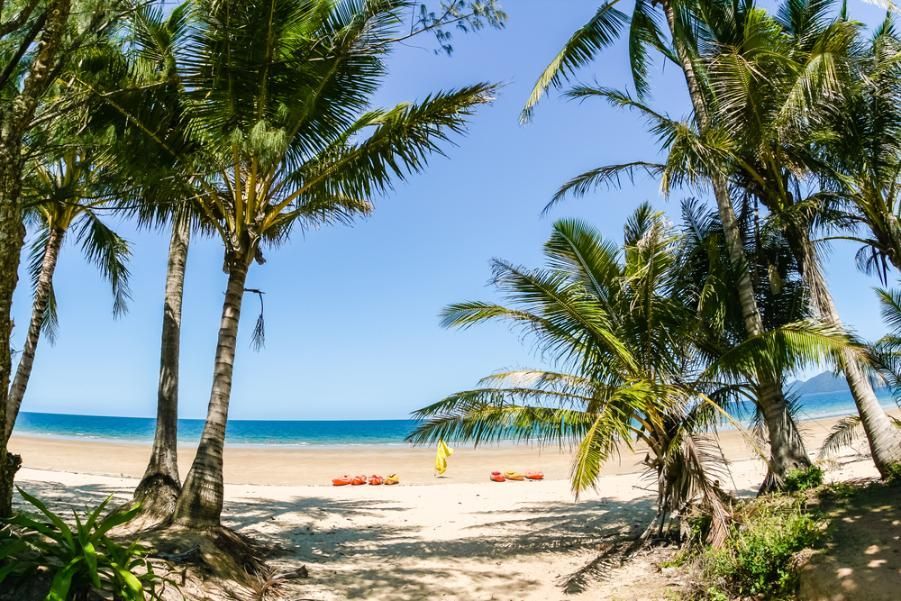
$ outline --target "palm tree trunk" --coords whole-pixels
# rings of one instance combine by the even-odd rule
[[[54,0],[45,7],[43,27],[28,66],[24,71],[21,85],[13,96],[4,100],[4,109],[0,114],[0,433],[6,433],[8,426],[7,410],[11,368],[10,339],[13,327],[11,315],[13,296],[18,280],[18,269],[24,235],[19,197],[22,180],[22,140],[33,119],[39,101],[53,80],[71,7],[71,0]],[[10,459],[5,436],[0,435],[0,518],[11,514],[12,484],[17,462]]]
[[[144,475],[134,493],[134,499],[141,504],[143,514],[159,520],[165,520],[172,516],[181,487],[177,456],[178,401],[180,342],[180,330],[185,272],[190,240],[190,228],[187,219],[173,221],[168,257],[161,341],[160,366],[157,415],[154,440],[150,459]]]
[[[757,375],[758,402],[765,418],[770,446],[769,472],[765,481],[765,490],[778,486],[789,468],[810,466],[810,461],[801,437],[791,434],[791,419],[781,385],[764,369],[759,369]],[[663,5],[671,36],[686,82],[698,126],[701,131],[706,130],[710,124],[705,98],[700,87],[690,55],[679,36],[671,0],[666,0]],[[731,202],[727,182],[723,176],[715,174],[710,179],[730,259],[734,265],[744,266],[748,264],[735,212]],[[765,332],[749,270],[744,268],[739,270],[737,291],[747,336],[757,336]]]
[[[13,296],[17,283],[19,262],[24,239],[24,230],[17,201],[19,187],[18,150],[11,152],[8,146],[0,141],[0,432],[5,432],[11,428],[7,413],[11,368],[11,350],[10,343],[13,327],[11,312]],[[12,510],[13,481],[17,467],[16,457],[8,453],[8,444],[5,436],[0,436],[0,518],[10,517]]]
[[[177,524],[194,528],[214,527],[219,525],[223,504],[223,454],[240,312],[248,266],[247,262],[230,262],[228,284],[222,311],[211,394],[206,421],[196,455],[176,504],[174,519]]]
[[[789,405],[782,391],[781,383],[771,378],[758,378],[764,380],[755,386],[761,413],[767,429],[769,447],[769,461],[768,472],[760,489],[763,492],[779,489],[785,476],[790,470],[809,467],[811,463],[803,448],[803,441],[789,410]],[[764,404],[759,399],[768,399]]]
[[[4,435],[7,443],[10,437],[22,403],[32,371],[35,357],[52,291],[52,283],[60,250],[65,237],[65,230],[55,226],[50,229],[34,293],[31,319],[19,361],[9,394],[7,413],[7,425]]]
[[[861,367],[852,351],[846,350],[839,353],[838,364],[844,373],[859,413],[868,441],[874,463],[883,478],[893,475],[901,464],[901,432],[892,422],[878,401],[870,383],[863,373]],[[809,239],[803,239],[804,273],[809,283],[816,307],[824,323],[841,329],[842,323],[818,260]]]

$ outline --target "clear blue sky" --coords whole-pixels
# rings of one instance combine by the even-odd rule
[[[495,104],[479,112],[466,136],[425,172],[378,201],[375,215],[350,227],[333,227],[307,233],[268,255],[268,264],[253,267],[247,286],[266,290],[267,347],[259,353],[250,349],[249,336],[256,314],[256,298],[245,297],[230,416],[239,419],[333,419],[404,418],[414,409],[476,382],[479,377],[500,368],[533,366],[538,363],[515,335],[502,326],[485,326],[466,331],[442,330],[436,317],[444,304],[467,299],[493,299],[488,262],[493,256],[535,266],[554,218],[584,217],[618,240],[626,214],[645,199],[676,217],[680,198],[661,199],[656,182],[648,181],[559,206],[549,217],[539,215],[554,189],[567,178],[591,166],[655,156],[653,141],[637,118],[597,103],[579,105],[552,97],[538,109],[534,123],[520,127],[517,115],[538,73],[566,39],[596,8],[597,0],[506,0],[508,29],[455,36],[457,50],[451,58],[432,54],[432,41],[425,38],[392,55],[390,80],[377,97],[378,105],[419,98],[431,91],[484,80],[505,83]],[[71,242],[63,251],[56,277],[61,329],[55,346],[42,342],[23,410],[133,416],[155,415],[161,309],[168,237],[164,232],[137,231],[126,222],[119,229],[133,244],[133,298],[128,315],[113,321],[108,288]],[[181,366],[181,416],[204,417],[208,398],[214,348],[225,281],[220,246],[213,240],[196,240],[191,249],[186,283]],[[876,337],[883,331],[872,289],[878,282],[855,271],[852,245],[836,246],[826,269],[843,319],[865,337]],[[628,83],[624,46],[618,46],[582,78],[620,87]],[[678,72],[658,70],[657,105],[679,116],[687,111]],[[13,343],[19,348],[30,309],[30,288],[23,272],[14,312],[19,327]],[[851,0],[852,16],[871,24],[882,19],[882,9]]]

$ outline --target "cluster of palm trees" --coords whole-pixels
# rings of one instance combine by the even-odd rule
[[[600,466],[621,441],[642,440],[649,450],[648,464],[658,479],[661,515],[680,509],[694,497],[716,508],[715,477],[703,475],[710,449],[697,439],[739,394],[754,402],[765,434],[769,472],[761,490],[777,488],[790,470],[810,466],[809,455],[791,417],[792,402],[784,392],[787,375],[808,361],[830,362],[846,376],[875,465],[884,477],[896,473],[901,462],[901,431],[880,405],[870,382],[875,359],[845,333],[822,269],[822,256],[829,238],[860,241],[859,265],[887,281],[889,265],[898,269],[898,186],[901,133],[901,44],[891,11],[872,33],[831,0],[785,0],[773,14],[746,0],[637,0],[629,15],[613,0],[602,4],[588,23],[574,33],[539,78],[521,116],[525,123],[548,90],[562,88],[622,37],[626,36],[634,93],[593,84],[572,84],[564,94],[579,101],[598,99],[641,115],[660,144],[660,160],[642,159],[597,167],[574,177],[558,190],[549,207],[571,196],[584,196],[600,188],[617,188],[640,172],[659,180],[664,194],[707,189],[715,201],[716,213],[709,214],[695,202],[684,205],[682,226],[672,226],[643,206],[627,224],[622,243],[605,240],[583,223],[559,222],[546,246],[547,268],[533,271],[496,261],[495,282],[511,301],[508,305],[469,303],[451,306],[445,313],[445,325],[465,326],[489,319],[507,319],[534,333],[545,356],[565,370],[505,373],[488,377],[481,388],[459,393],[418,412],[424,421],[412,439],[460,438],[475,441],[511,436],[542,441],[578,441],[572,480],[576,493],[595,482]],[[671,65],[681,71],[693,112],[682,121],[653,106],[652,66]]]
[[[639,440],[650,449],[646,462],[658,484],[661,519],[699,499],[717,516],[724,512],[715,438],[707,435],[743,399],[757,408],[769,472],[762,490],[777,488],[790,470],[811,465],[784,390],[788,374],[811,361],[830,362],[846,374],[876,466],[887,476],[901,463],[901,434],[876,400],[868,376],[877,355],[890,365],[898,345],[887,339],[880,354],[866,351],[843,328],[821,269],[823,246],[830,237],[860,241],[859,264],[887,281],[889,267],[901,268],[901,228],[898,224],[899,40],[890,14],[878,30],[869,33],[828,0],[787,0],[774,15],[745,0],[637,0],[629,15],[614,1],[605,2],[542,72],[521,116],[527,122],[548,90],[562,88],[620,38],[627,35],[634,92],[576,83],[565,94],[580,101],[597,98],[642,115],[661,145],[662,160],[641,159],[591,169],[563,185],[550,204],[618,184],[640,172],[658,179],[665,194],[709,190],[717,210],[687,201],[677,226],[643,204],[629,220],[620,241],[607,240],[584,222],[559,221],[546,245],[547,267],[532,270],[497,260],[495,280],[510,304],[464,303],[447,308],[445,324],[463,326],[494,319],[508,320],[530,331],[558,370],[504,372],[420,411],[419,441],[459,438],[480,442],[505,437],[578,444],[572,484],[576,494],[592,484],[617,445]],[[146,473],[135,493],[149,522],[204,528],[218,526],[223,504],[223,452],[240,315],[249,271],[297,230],[350,221],[371,212],[374,199],[425,165],[495,91],[483,82],[384,109],[371,107],[372,96],[386,76],[385,58],[395,44],[423,32],[434,32],[442,48],[450,49],[449,27],[501,26],[505,17],[495,1],[442,0],[429,8],[402,0],[189,0],[175,7],[123,0],[23,0],[0,3],[0,480],[0,514],[9,513],[14,468],[7,449],[41,337],[55,333],[54,269],[65,240],[75,240],[112,286],[115,313],[126,310],[129,244],[104,223],[103,213],[114,210],[144,227],[166,229],[170,237],[162,330],[157,429]],[[207,418],[194,462],[183,481],[176,465],[181,299],[191,239],[200,234],[221,242],[226,281]],[[32,316],[13,378],[10,309],[27,229],[33,233],[30,265],[34,288]],[[693,112],[682,121],[652,107],[653,67],[670,63],[682,72]]]
[[[248,272],[296,231],[345,222],[372,212],[374,200],[398,181],[421,171],[452,136],[460,135],[476,107],[491,101],[495,88],[486,82],[434,93],[421,100],[384,108],[372,107],[372,96],[387,76],[385,58],[396,43],[423,32],[435,32],[443,47],[450,48],[449,27],[501,26],[505,17],[495,2],[442,1],[429,8],[400,0],[188,0],[174,7],[151,2],[39,1],[0,3],[0,59],[17,71],[3,82],[4,103],[32,102],[15,139],[6,110],[0,111],[11,159],[0,179],[3,261],[0,336],[4,345],[0,365],[0,514],[11,512],[12,479],[17,464],[6,451],[41,337],[53,334],[56,322],[53,274],[65,238],[75,239],[112,285],[115,313],[124,312],[128,298],[128,244],[102,221],[103,210],[127,216],[144,227],[169,229],[170,237],[162,332],[157,426],[148,468],[135,492],[147,524],[171,523],[192,528],[218,527],[223,503],[223,452],[239,323]],[[219,328],[208,413],[195,460],[183,482],[177,467],[178,372],[182,293],[191,236],[211,236],[221,242],[227,283]],[[31,264],[35,293],[30,324],[14,378],[10,378],[9,307],[26,227],[34,234]],[[41,75],[42,89],[30,91],[29,84]]]

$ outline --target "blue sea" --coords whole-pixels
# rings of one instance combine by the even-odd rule
[[[413,420],[343,420],[303,421],[230,420],[228,424],[229,445],[268,446],[276,445],[299,446],[394,445],[406,445],[405,438],[416,425]],[[62,438],[86,439],[141,443],[152,440],[155,420],[150,418],[75,415],[21,412],[16,425],[16,433]],[[848,415],[857,411],[848,391],[802,395],[800,418],[807,419]],[[199,441],[204,420],[182,419],[179,424],[179,439],[187,443]],[[889,391],[883,390],[876,393],[887,408],[897,407]]]

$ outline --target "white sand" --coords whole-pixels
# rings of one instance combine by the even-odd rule
[[[317,600],[367,599],[396,601],[438,599],[482,600],[663,599],[666,593],[655,578],[656,589],[646,588],[643,581],[654,568],[650,561],[635,560],[622,568],[615,564],[598,566],[604,578],[591,578],[586,591],[565,596],[562,585],[620,535],[642,530],[652,516],[654,498],[636,473],[603,476],[596,491],[574,502],[566,479],[499,483],[442,481],[440,485],[401,485],[393,487],[340,487],[301,485],[226,485],[225,523],[251,536],[280,545],[276,564],[288,570],[304,563],[311,573],[290,598]],[[135,479],[25,468],[18,477],[20,485],[59,506],[94,504],[109,493],[129,498]],[[732,464],[737,492],[751,495],[764,474],[761,462],[746,459]],[[832,480],[876,476],[870,460],[850,455],[828,473]]]

